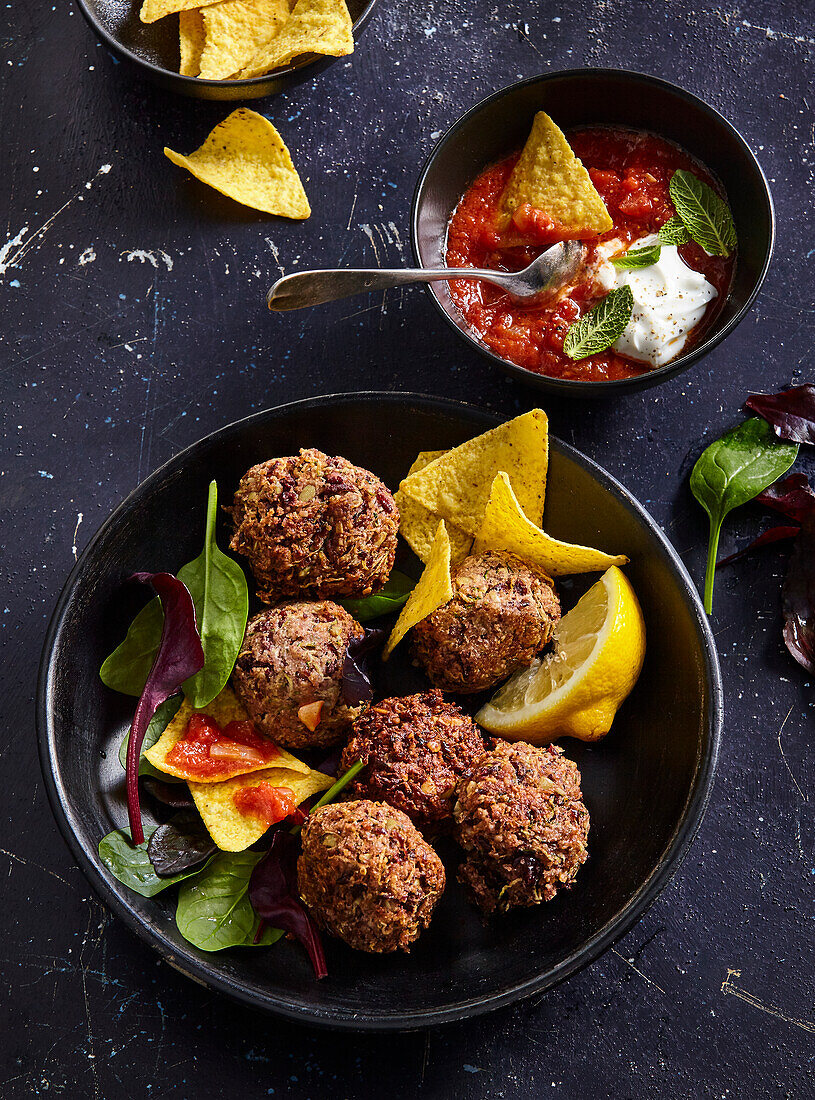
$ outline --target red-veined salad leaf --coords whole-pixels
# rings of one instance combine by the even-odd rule
[[[183,812],[176,815],[168,822],[157,827],[149,839],[147,850],[148,857],[158,877],[174,876],[200,866],[218,849],[197,813]]]
[[[126,763],[126,780],[129,822],[134,845],[141,845],[144,840],[139,799],[138,777],[141,748],[147,728],[157,708],[169,698],[179,692],[184,681],[198,672],[204,664],[204,652],[196,626],[195,611],[190,593],[182,582],[169,573],[135,573],[131,579],[151,586],[160,600],[163,613],[163,626],[160,644],[136,708],[129,735]]]
[[[789,519],[800,523],[815,512],[815,491],[809,483],[806,474],[794,473],[775,483],[756,497],[756,502],[779,512]]]
[[[815,674],[815,516],[811,515],[803,525],[792,552],[783,588],[783,609],[784,619],[783,638],[789,653],[811,674]]]
[[[368,672],[366,659],[378,648],[384,644],[387,632],[383,630],[366,628],[364,637],[351,640],[347,646],[343,665],[341,689],[343,700],[348,707],[355,707],[373,699],[373,687]]]
[[[754,551],[765,546],[788,540],[794,539],[800,532],[800,527],[778,525],[767,530],[739,550],[718,561],[717,567],[726,566],[742,559]]]
[[[763,418],[772,426],[775,433],[781,440],[807,444],[815,444],[815,385],[809,383],[774,394],[750,394],[744,406]]]

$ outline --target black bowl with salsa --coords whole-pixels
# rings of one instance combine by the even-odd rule
[[[548,112],[563,130],[576,155],[582,160],[614,223],[611,230],[587,243],[589,266],[604,243],[617,239],[626,246],[656,232],[674,213],[667,186],[677,168],[692,172],[729,201],[736,227],[739,248],[729,258],[710,256],[693,241],[678,250],[683,262],[703,275],[717,292],[676,358],[658,367],[623,356],[612,349],[576,362],[563,353],[563,339],[571,323],[598,301],[598,289],[589,277],[552,308],[517,303],[486,283],[467,280],[435,284],[427,289],[446,318],[476,348],[509,373],[543,389],[588,396],[610,395],[654,385],[690,366],[728,334],[742,318],[755,297],[769,265],[774,233],[772,201],[764,175],[742,137],[718,114],[699,99],[657,78],[615,70],[576,70],[523,81],[488,98],[463,117],[439,142],[422,172],[412,207],[412,239],[417,261],[423,266],[479,266],[518,271],[560,236],[545,222],[531,218],[523,226],[523,246],[496,233],[493,214],[538,110]]]

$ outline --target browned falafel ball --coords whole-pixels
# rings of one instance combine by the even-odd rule
[[[301,601],[283,604],[260,612],[249,621],[232,676],[233,686],[257,727],[278,743],[290,749],[326,747],[341,742],[363,708],[347,706],[342,696],[342,678],[346,649],[350,641],[364,636],[364,630],[344,608],[330,601],[310,602]]]
[[[406,697],[385,699],[373,705],[354,722],[352,734],[343,752],[340,771],[344,771],[358,760],[366,765],[349,787],[352,796],[384,801],[406,813],[420,829],[435,832],[445,831],[451,824],[456,781],[484,754],[484,744],[477,726],[459,707],[445,701],[440,689]]]
[[[296,596],[333,597],[364,597],[384,586],[393,566],[400,515],[389,490],[375,475],[339,456],[330,457],[315,449],[302,449],[299,455],[272,459],[252,467],[241,479],[230,510],[235,528],[230,547],[248,558],[258,586],[258,598],[268,603]]]
[[[452,573],[453,597],[413,628],[413,655],[434,685],[457,693],[471,693],[490,688],[530,661],[549,641],[560,616],[560,603],[549,578],[514,555],[504,551],[491,551],[462,561]]]
[[[302,853],[298,860],[298,887],[301,898],[321,927],[353,948],[372,953],[386,953],[400,949],[407,951],[430,921],[432,912],[445,887],[445,873],[441,860],[404,813],[384,803],[362,800],[325,806],[309,815],[302,831]]]
[[[542,748],[523,743],[499,742],[494,750],[485,754],[467,777],[459,781],[454,812],[455,834],[466,855],[457,875],[477,904],[486,914],[516,906],[531,906],[552,898],[560,888],[570,886],[586,857],[589,814],[581,798],[580,774],[576,765],[555,745]]]

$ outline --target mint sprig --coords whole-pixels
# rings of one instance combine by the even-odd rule
[[[624,285],[612,291],[591,310],[572,324],[567,332],[564,342],[564,353],[573,360],[580,360],[599,353],[610,347],[624,331],[632,316],[634,301],[632,291],[628,285]]]
[[[682,246],[690,241],[691,237],[683,222],[677,215],[665,222],[658,232],[659,241],[663,244],[669,245]]]
[[[661,246],[660,242],[630,250],[612,259],[613,265],[619,269],[638,269],[648,267],[658,262],[661,252]]]
[[[711,255],[729,256],[736,245],[736,231],[731,212],[726,202],[705,183],[690,172],[680,169],[673,174],[669,186],[670,196],[678,215],[691,237]]]

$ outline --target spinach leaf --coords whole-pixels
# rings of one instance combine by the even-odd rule
[[[566,334],[563,350],[566,355],[574,360],[580,360],[601,352],[610,347],[624,331],[632,316],[634,300],[630,286],[626,284],[612,291],[588,312],[572,324]]]
[[[204,707],[222,690],[231,674],[244,634],[248,613],[248,589],[245,574],[239,565],[220,550],[215,542],[215,524],[217,513],[217,483],[212,480],[209,490],[204,548],[200,556],[180,568],[176,576],[188,587],[195,607],[197,625],[205,655],[205,662],[202,670],[183,684],[184,693],[195,709]],[[160,602],[154,599],[134,618],[124,640],[105,661],[100,670],[101,679],[109,688],[139,697],[144,687],[161,638],[163,619]]]
[[[395,569],[382,590],[368,597],[343,599],[337,601],[359,622],[365,622],[399,610],[403,606],[415,585],[415,581]]]
[[[213,952],[232,947],[254,945],[260,922],[251,905],[248,894],[249,882],[253,870],[264,854],[246,851],[238,853],[222,852],[216,855],[203,871],[180,888],[176,916],[177,927],[184,938],[203,951]],[[273,943],[283,935],[282,931],[265,927],[256,944],[265,946]]]
[[[736,231],[731,212],[726,202],[705,183],[692,173],[679,169],[672,176],[669,185],[670,196],[678,215],[691,237],[711,255],[729,256],[736,245]]]
[[[143,897],[152,897],[172,885],[199,873],[200,867],[167,877],[158,877],[147,854],[148,843],[157,826],[147,826],[144,830],[145,840],[137,846],[132,843],[130,829],[117,829],[103,837],[98,846],[98,852],[101,860],[115,878]]]
[[[709,615],[712,610],[712,597],[719,537],[725,516],[733,509],[754,498],[788,470],[797,455],[798,445],[780,442],[767,422],[753,417],[732,429],[705,450],[695,464],[690,479],[691,491],[710,517],[710,532],[704,592],[704,606]]]
[[[233,669],[244,635],[248,614],[248,589],[245,575],[241,567],[218,548],[215,539],[215,527],[217,512],[217,481],[210,482],[204,548],[200,556],[179,570],[178,577],[190,590],[196,610],[197,623],[205,655],[205,663],[200,672],[185,682],[183,692],[195,709],[205,707],[225,686]]]
[[[178,783],[183,781],[157,770],[144,755],[145,751],[150,748],[157,742],[171,720],[180,708],[183,699],[179,694],[167,700],[158,707],[149,724],[143,740],[139,764],[138,774],[159,779],[163,782]],[[126,760],[129,737],[129,732],[125,735],[119,750],[119,759],[122,767],[126,769]]]

